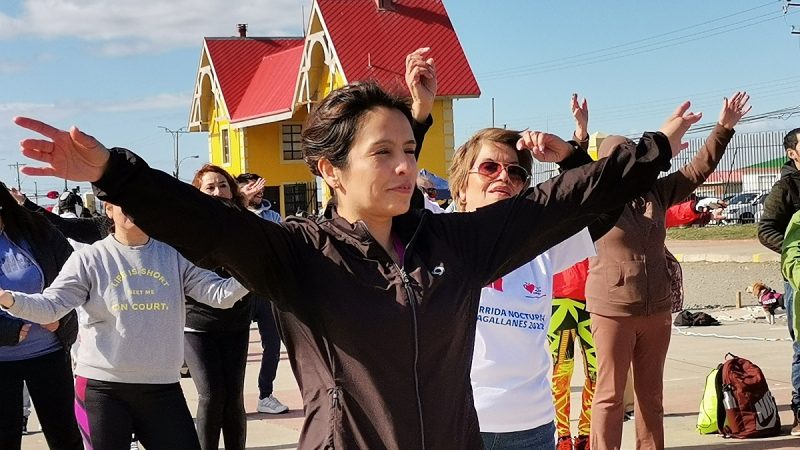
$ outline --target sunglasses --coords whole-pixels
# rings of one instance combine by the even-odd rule
[[[506,164],[489,160],[480,163],[476,169],[469,172],[474,173],[493,179],[499,176],[503,169],[505,169],[511,182],[511,183],[521,185],[526,183],[529,178],[529,174],[527,170],[521,166],[515,163]]]

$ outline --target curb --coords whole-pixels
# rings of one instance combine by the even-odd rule
[[[689,254],[673,253],[678,262],[730,262],[751,263],[774,262],[780,262],[780,255],[772,252],[767,253],[758,253],[738,255],[722,254]]]

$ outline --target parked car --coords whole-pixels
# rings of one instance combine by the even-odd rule
[[[762,213],[767,192],[745,192],[737,195],[732,198],[729,204],[725,209],[723,213],[726,223],[732,223],[747,224],[757,222],[760,218]]]

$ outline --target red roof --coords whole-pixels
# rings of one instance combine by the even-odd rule
[[[386,89],[407,94],[404,78],[405,66],[405,56],[419,47],[432,47],[428,55],[435,59],[438,79],[438,96],[480,96],[480,90],[454,29],[441,0],[395,0],[395,11],[379,11],[374,0],[317,0],[322,17],[348,82],[373,78]]]
[[[429,55],[436,60],[438,80],[438,96],[449,97],[480,96],[480,90],[442,2],[438,0],[395,0],[393,11],[379,11],[374,0],[316,0],[346,78],[350,82],[373,78],[386,89],[405,96],[409,95],[404,80],[405,56],[419,47],[432,47]],[[206,38],[205,42],[210,60],[232,123],[291,111],[305,42],[305,38]]]
[[[291,108],[304,40],[303,38],[206,38],[205,40],[211,62],[225,102],[232,121],[238,121],[255,116],[261,116]]]
[[[232,120],[234,122],[262,116],[291,111],[294,98],[294,91],[304,48],[302,44],[298,46],[263,58],[251,81],[249,86],[240,103]]]
[[[742,183],[742,178],[743,172],[740,170],[726,171],[722,170],[718,170],[709,175],[704,184],[725,183]]]

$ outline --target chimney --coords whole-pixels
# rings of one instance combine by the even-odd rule
[[[395,9],[395,0],[375,0],[377,8],[380,11],[394,11]]]
[[[247,36],[247,24],[238,24],[237,26],[240,38],[246,38]]]

